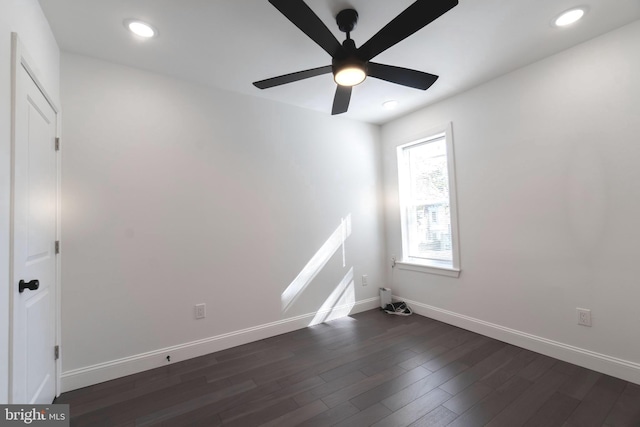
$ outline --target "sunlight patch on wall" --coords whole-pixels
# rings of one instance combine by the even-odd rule
[[[355,304],[354,272],[352,267],[322,305],[315,316],[312,320],[309,325],[310,326],[347,316],[351,311]]]
[[[281,295],[282,311],[284,313],[289,310],[295,301],[323,268],[340,247],[342,250],[342,257],[343,267],[346,267],[346,258],[345,241],[351,234],[351,213],[341,220],[341,223],[328,239],[304,267],[298,275],[285,290]]]

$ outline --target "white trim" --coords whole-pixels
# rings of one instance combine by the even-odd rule
[[[350,309],[349,314],[353,314],[379,307],[379,296],[357,302],[353,305],[336,306],[321,313],[320,311],[219,335],[123,358],[69,371],[63,372],[61,378],[61,391],[65,392],[155,368],[167,365],[166,356],[171,355],[172,363],[201,356],[233,347],[267,338],[307,327],[318,314],[333,313],[342,313]]]
[[[57,158],[57,189],[56,212],[57,221],[56,222],[56,240],[60,242],[59,251],[56,255],[56,325],[56,330],[55,345],[57,345],[59,350],[58,357],[56,361],[56,376],[55,380],[56,386],[56,397],[59,397],[62,392],[61,387],[62,359],[63,357],[61,344],[62,340],[61,316],[62,298],[62,277],[61,273],[62,267],[62,177],[62,144],[60,144],[59,149],[56,154]],[[59,139],[61,136],[61,130],[62,120],[61,113],[58,111],[56,115],[57,119],[56,132]]]
[[[404,301],[411,307],[414,313],[450,324],[459,327],[514,345],[612,376],[640,385],[640,364],[608,355],[577,347],[496,324],[450,311],[403,298],[395,295],[396,299]]]
[[[461,270],[456,268],[450,267],[432,265],[420,264],[406,261],[405,259],[401,261],[396,261],[395,265],[402,270],[406,270],[424,273],[440,275],[456,278],[458,278],[460,274]]]
[[[427,273],[445,275],[451,277],[458,277],[460,270],[460,252],[457,204],[457,191],[454,148],[453,139],[453,124],[449,122],[440,126],[422,132],[416,136],[398,143],[396,147],[398,182],[398,198],[400,210],[400,222],[402,246],[402,255],[400,263],[407,265],[405,269]],[[408,177],[406,172],[408,168],[404,154],[406,148],[440,139],[444,137],[447,155],[450,218],[451,222],[452,261],[450,266],[440,266],[434,261],[433,263],[426,261],[425,264],[412,262],[412,258],[408,256],[409,252],[408,243],[407,214],[404,202],[407,198]]]

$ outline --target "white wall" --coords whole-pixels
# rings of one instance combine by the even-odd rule
[[[640,207],[640,54],[640,22],[634,23],[383,126],[384,183],[386,196],[387,256],[401,253],[395,146],[430,128],[451,121],[453,126],[457,180],[462,272],[460,279],[389,269],[388,276],[395,295],[419,303],[422,312],[544,351],[595,367],[640,383],[640,368],[638,252]],[[577,326],[576,306],[592,309],[593,327]],[[604,355],[604,366],[595,360]]]
[[[231,334],[296,317],[305,325],[353,266],[356,301],[377,297],[377,288],[383,284],[384,233],[380,205],[381,167],[378,127],[209,88],[65,52],[62,59],[63,143],[63,264],[62,279],[63,381],[65,389],[166,363],[162,349]],[[350,213],[353,233],[346,239],[346,267],[342,262],[342,250],[338,251],[287,312],[282,313],[280,296],[316,252]],[[194,320],[193,305],[206,302],[208,317],[203,320]],[[197,349],[172,355],[172,361],[202,353]],[[369,286],[360,286],[360,275],[369,274]],[[376,306],[372,299],[361,309]]]
[[[8,350],[9,328],[9,267],[10,169],[11,91],[11,32],[17,32],[24,46],[37,66],[37,74],[56,103],[59,93],[59,49],[37,0],[0,0],[0,173],[0,403],[6,403],[8,399]]]

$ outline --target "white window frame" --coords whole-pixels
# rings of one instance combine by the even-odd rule
[[[402,244],[402,257],[395,264],[400,269],[447,276],[458,278],[461,271],[460,264],[459,238],[457,204],[456,177],[453,143],[452,123],[447,124],[431,129],[421,134],[407,143],[397,146],[398,176],[398,183]],[[452,262],[440,261],[409,257],[407,202],[409,198],[408,193],[409,186],[408,167],[405,163],[404,150],[410,147],[427,143],[431,141],[440,140],[443,136],[445,140],[447,159],[452,242]]]

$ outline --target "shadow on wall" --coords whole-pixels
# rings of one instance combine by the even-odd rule
[[[342,261],[343,267],[346,267],[346,262],[345,241],[351,234],[351,213],[346,218],[342,218],[339,226],[315,254],[281,295],[282,313],[286,313],[338,250],[342,249]],[[312,323],[314,324],[329,320],[327,317],[336,318],[331,312],[331,309],[343,301],[351,294],[352,307],[355,302],[355,295],[353,287],[353,268],[351,268],[347,274],[323,304]],[[317,322],[316,318],[322,313],[326,314],[327,318]],[[349,293],[349,285],[351,283],[351,290]]]

